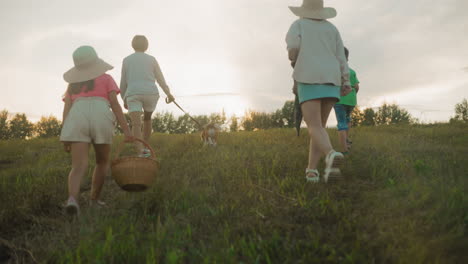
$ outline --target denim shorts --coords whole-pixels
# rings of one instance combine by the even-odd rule
[[[354,108],[354,106],[339,104],[335,104],[334,107],[335,112],[337,121],[338,123],[338,131],[342,131],[349,130],[348,123],[352,122],[351,121],[351,114]]]

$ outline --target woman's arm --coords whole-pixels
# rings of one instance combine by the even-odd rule
[[[342,86],[340,94],[341,96],[345,96],[351,92],[352,91],[351,87],[350,78],[350,72],[344,50],[344,46],[339,32],[337,29],[337,40],[336,49],[337,47],[336,54],[336,58],[338,59],[340,66],[341,76],[341,80]]]
[[[344,50],[344,45],[342,41],[342,39],[339,32],[337,30],[337,36],[336,41],[337,39],[336,48],[336,57],[339,61],[342,79],[342,85],[345,86],[350,86],[350,72]]]
[[[288,49],[288,57],[291,62],[291,65],[294,69],[295,63],[296,63],[299,52],[299,49],[297,48],[290,48],[292,49]]]
[[[298,57],[299,53],[300,46],[301,40],[301,36],[300,23],[296,20],[290,27],[286,35],[286,41],[288,53],[288,57],[291,62],[291,66],[294,67]]]
[[[109,97],[111,108],[115,115],[119,124],[123,131],[125,136],[125,141],[133,141],[133,135],[129,128],[121,107],[117,99],[116,91],[112,91],[109,93]]]
[[[126,69],[125,62],[126,61],[122,62],[121,78],[120,85],[120,93],[123,100],[125,97],[126,92],[127,88],[127,84]]]
[[[157,81],[159,85],[163,90],[167,96],[168,97],[168,101],[169,103],[175,100],[175,99],[171,93],[169,88],[167,84],[163,74],[157,61],[155,59],[154,62],[154,73]]]

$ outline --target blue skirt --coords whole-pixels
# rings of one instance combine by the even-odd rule
[[[341,87],[332,85],[318,84],[312,84],[298,83],[298,92],[299,102],[302,103],[309,100],[325,98],[335,98],[338,102],[340,98],[340,93]]]

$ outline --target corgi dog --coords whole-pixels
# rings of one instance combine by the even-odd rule
[[[201,134],[201,138],[204,145],[216,146],[217,144],[218,130],[219,130],[217,126],[215,124],[211,123],[205,125]]]

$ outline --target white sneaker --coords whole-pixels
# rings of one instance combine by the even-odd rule
[[[103,208],[107,207],[107,204],[101,200],[90,200],[90,207],[95,208]]]
[[[65,211],[68,215],[73,216],[78,216],[80,212],[80,209],[77,201],[71,195],[67,201],[65,208]]]
[[[332,150],[327,155],[325,160],[326,164],[324,179],[325,182],[328,182],[329,179],[333,180],[337,180],[341,178],[341,172],[340,168],[344,163],[344,155],[341,153],[334,150]]]

